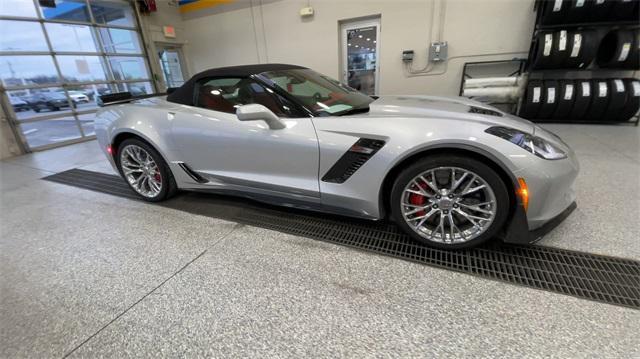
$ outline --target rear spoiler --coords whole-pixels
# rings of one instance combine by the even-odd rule
[[[111,94],[107,94],[98,97],[97,105],[102,107],[111,105],[120,104],[131,102],[137,100],[167,95],[168,91],[165,93],[157,93],[140,95],[134,96],[129,92],[122,92]]]

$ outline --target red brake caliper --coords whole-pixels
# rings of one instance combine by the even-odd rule
[[[422,195],[414,193],[411,193],[409,197],[409,203],[418,206],[424,206],[424,205],[426,201],[426,197]],[[422,210],[415,213],[416,216],[421,216],[425,214],[425,211]],[[427,188],[427,185],[423,183],[418,185],[424,190],[428,189]]]
[[[162,179],[158,168],[156,167],[155,171],[154,178],[158,183],[162,183],[161,182]]]

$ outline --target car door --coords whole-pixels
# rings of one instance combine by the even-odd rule
[[[216,78],[202,80],[195,87],[195,106],[181,106],[176,112],[172,127],[173,142],[188,166],[210,181],[212,186],[263,193],[268,195],[319,198],[318,170],[319,162],[319,152],[317,136],[310,118],[300,116],[282,99],[250,78]],[[264,121],[240,121],[235,114],[235,107],[251,103],[259,103],[269,108],[287,124],[285,129],[271,130]]]

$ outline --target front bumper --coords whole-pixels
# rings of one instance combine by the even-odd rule
[[[514,172],[515,177],[524,179],[527,184],[529,195],[529,203],[527,211],[519,202],[505,233],[504,241],[514,243],[529,243],[539,240],[542,236],[550,231],[566,218],[576,207],[576,197],[574,183],[579,171],[579,164],[573,151],[569,151],[568,157],[561,160],[546,160],[540,159],[527,168]]]
[[[567,158],[560,160],[546,160],[540,159],[530,166],[524,169],[514,172],[515,177],[524,179],[527,183],[529,194],[529,205],[527,211],[527,225],[529,230],[534,230],[541,227],[559,215],[574,202],[576,201],[575,183],[579,170],[579,165],[574,153],[570,153]]]
[[[533,230],[529,230],[527,224],[527,216],[523,206],[519,204],[512,218],[508,225],[502,238],[504,242],[510,243],[525,244],[533,243],[539,240],[545,235],[551,231],[567,218],[577,207],[576,201],[572,203],[557,215],[549,220],[541,226]]]

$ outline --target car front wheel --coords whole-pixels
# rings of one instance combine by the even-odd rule
[[[162,157],[156,150],[146,143],[137,139],[127,139],[119,147],[116,157],[118,167],[123,177],[131,188],[146,201],[155,202],[161,201],[170,198],[175,192],[177,187],[173,176],[168,166]]]
[[[506,187],[498,174],[488,166],[477,160],[460,156],[439,155],[421,159],[401,172],[394,183],[391,195],[392,214],[396,223],[407,233],[416,240],[430,246],[448,249],[465,248],[476,246],[495,236],[505,223],[509,209],[509,198]]]

